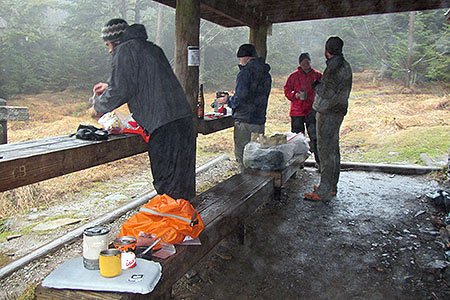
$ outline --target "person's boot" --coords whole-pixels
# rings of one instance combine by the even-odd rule
[[[311,192],[313,193],[305,193],[304,195],[304,199],[310,201],[322,201],[321,197],[318,196],[316,192]]]
[[[314,191],[317,191],[319,187],[316,185],[313,187]],[[334,197],[335,196],[337,195],[337,191],[335,191],[332,193]]]

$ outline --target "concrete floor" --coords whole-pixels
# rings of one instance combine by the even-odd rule
[[[234,237],[227,238],[185,277],[178,282],[174,288],[175,299],[398,299],[450,299],[450,269],[445,261],[443,249],[438,230],[431,222],[431,218],[444,216],[444,211],[424,195],[439,189],[449,189],[449,183],[440,184],[426,176],[409,176],[353,171],[342,172],[338,188],[338,195],[328,204],[305,201],[302,194],[312,191],[313,184],[319,184],[320,176],[315,169],[306,168],[298,172],[298,176],[288,181],[282,191],[281,199],[263,207],[247,220],[247,233],[244,245],[239,244]],[[229,257],[217,254],[223,252],[224,247],[228,248]]]

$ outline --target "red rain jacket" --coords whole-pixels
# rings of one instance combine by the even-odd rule
[[[312,68],[310,72],[306,73],[298,66],[298,70],[293,73],[289,76],[284,88],[285,95],[291,102],[290,116],[306,116],[311,113],[315,95],[315,91],[311,88],[311,84],[315,81],[320,81],[322,76],[320,72]],[[295,94],[302,90],[307,90],[307,99],[304,101],[300,100],[295,97]]]

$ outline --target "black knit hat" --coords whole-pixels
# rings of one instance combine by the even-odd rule
[[[309,59],[307,60],[311,61],[310,54],[308,53],[301,53],[299,57],[299,64],[305,59]]]
[[[240,46],[237,52],[237,57],[257,57],[257,52],[255,46],[251,44],[244,44]]]
[[[333,55],[342,55],[342,49],[344,44],[343,40],[336,36],[331,36],[327,41],[325,47],[328,52]]]
[[[122,19],[116,18],[109,21],[108,21],[102,29],[102,37],[104,41],[114,42],[120,40],[120,38],[123,32],[129,27],[128,23],[124,20]]]

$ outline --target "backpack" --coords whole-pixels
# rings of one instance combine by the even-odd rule
[[[185,237],[189,236],[195,239],[200,234],[204,227],[203,221],[198,213],[187,200],[181,199],[176,200],[165,194],[161,195],[157,195],[146,204],[141,207],[138,213],[129,218],[122,226],[121,230],[118,237],[125,236],[132,236],[139,240],[139,233],[142,232],[155,235],[155,240],[161,237],[161,241],[170,244],[178,244],[182,243]]]

